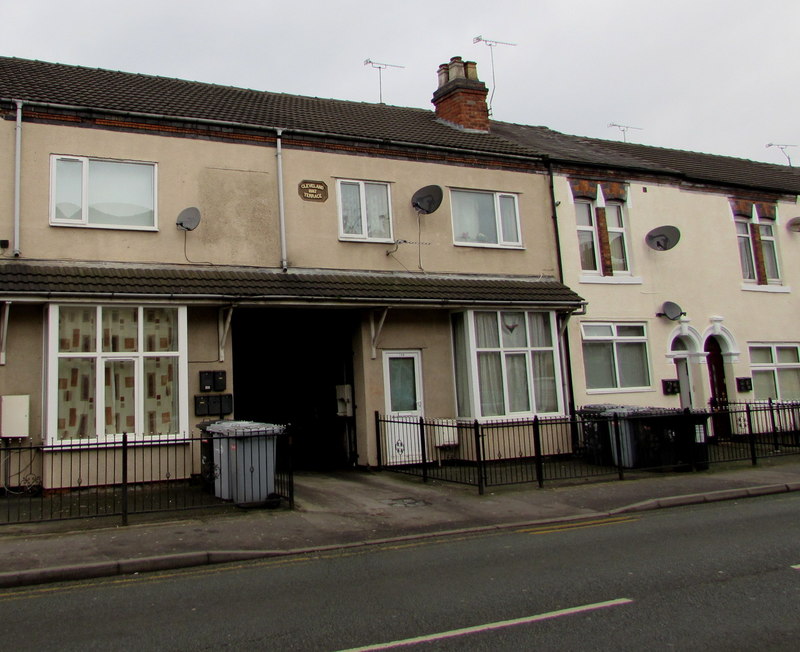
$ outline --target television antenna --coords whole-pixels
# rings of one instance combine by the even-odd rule
[[[623,142],[627,142],[627,131],[633,129],[640,130],[644,129],[642,128],[628,125],[624,125],[612,122],[608,124],[609,128],[613,127],[617,128],[622,132],[623,138]]]
[[[498,45],[516,46],[517,44],[513,43],[487,39],[484,38],[480,35],[473,38],[473,44],[482,42],[490,48],[490,52],[492,75],[492,92],[489,99],[489,115],[492,116],[492,102],[496,87],[495,72],[494,59],[493,54],[494,48]]]
[[[382,71],[388,68],[403,68],[405,66],[386,63],[376,62],[368,58],[364,62],[364,66],[369,65],[374,68],[378,69],[379,81],[379,102],[383,104],[382,93]]]
[[[792,165],[791,159],[789,155],[786,150],[790,147],[797,147],[797,145],[788,144],[768,143],[765,148],[775,147],[779,148],[787,159],[790,168]]]

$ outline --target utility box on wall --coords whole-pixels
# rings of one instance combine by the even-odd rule
[[[29,412],[30,406],[30,395],[6,395],[0,397],[0,437],[22,438],[26,438],[30,436]]]

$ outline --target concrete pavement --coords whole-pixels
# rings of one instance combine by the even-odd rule
[[[431,482],[387,472],[353,471],[333,473],[298,473],[295,478],[296,510],[229,509],[132,516],[126,528],[104,519],[0,526],[0,587],[6,587],[166,569],[371,544],[400,539],[606,516],[619,513],[800,490],[800,461],[793,457],[753,466],[745,466],[694,473],[658,474],[628,480],[547,486],[523,485],[490,489],[481,497],[473,487]]]

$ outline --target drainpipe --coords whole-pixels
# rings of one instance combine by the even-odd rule
[[[280,264],[283,271],[288,271],[288,261],[286,236],[285,210],[283,180],[282,151],[282,142],[281,140],[283,129],[276,129],[276,147],[277,173],[279,220],[280,254],[281,255]]]
[[[21,155],[22,133],[22,113],[23,101],[19,100],[15,100],[16,106],[15,150],[14,191],[13,237],[13,253],[14,257],[19,257],[21,252],[19,245],[20,236],[21,174]]]
[[[559,279],[563,284],[563,267],[560,237],[558,225],[557,204],[554,187],[554,177],[552,163],[549,157],[544,155],[543,159],[547,169],[552,222],[553,222],[557,265]],[[563,362],[566,373],[565,383],[568,396],[567,400],[569,415],[575,416],[575,410],[572,360],[570,349],[569,338],[565,332],[570,315],[568,313],[564,320],[561,335],[563,358]]]

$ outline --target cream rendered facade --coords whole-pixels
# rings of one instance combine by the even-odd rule
[[[675,183],[626,180],[627,195],[622,205],[629,270],[605,276],[583,270],[578,245],[579,215],[567,174],[554,179],[565,282],[588,301],[586,314],[572,318],[569,328],[575,402],[577,406],[600,404],[667,407],[707,407],[719,388],[712,387],[710,339],[720,346],[724,391],[728,401],[752,401],[759,397],[749,387],[754,374],[749,346],[761,343],[798,345],[800,336],[797,324],[800,277],[800,235],[786,228],[787,221],[799,214],[795,196],[770,197],[768,202],[777,205],[777,219],[770,221],[776,244],[780,281],[761,285],[744,279],[730,197],[763,200],[761,193],[734,188],[690,187]],[[646,386],[593,388],[587,378],[584,351],[587,325],[643,325],[646,335],[646,359],[649,377]],[[649,231],[665,225],[677,226],[681,237],[673,249],[659,250],[647,246],[645,239]],[[665,301],[677,303],[685,314],[674,320],[661,315]]]
[[[279,177],[274,136],[265,143],[247,144],[24,121],[21,130],[20,203],[19,260],[132,263],[145,267],[156,264],[199,265],[212,269],[231,265],[279,269],[281,265]],[[288,269],[410,271],[421,275],[459,272],[480,275],[555,276],[557,268],[546,176],[528,164],[512,170],[498,166],[454,164],[443,155],[438,163],[423,162],[376,154],[368,156],[302,149],[288,130],[282,134],[282,168]],[[63,306],[118,307],[157,306],[186,308],[186,350],[181,352],[179,422],[182,433],[197,433],[192,398],[201,394],[199,371],[225,371],[228,379],[226,391],[234,395],[234,417],[269,421],[275,413],[258,411],[272,391],[266,382],[261,400],[252,386],[244,415],[239,411],[237,379],[253,384],[282,372],[271,368],[269,351],[254,356],[246,372],[236,367],[251,357],[236,346],[244,321],[289,315],[300,324],[305,311],[325,330],[327,314],[340,321],[339,356],[352,355],[352,368],[337,383],[352,385],[357,458],[348,461],[364,465],[377,463],[373,413],[386,411],[383,351],[416,351],[420,352],[425,417],[457,417],[450,308],[445,305],[392,306],[377,299],[368,305],[312,305],[292,296],[268,303],[251,300],[242,305],[212,299],[168,297],[162,299],[99,295],[95,300],[62,298],[50,300]],[[59,225],[50,222],[54,156],[149,163],[156,169],[156,227],[148,230]],[[10,298],[6,364],[0,370],[0,394],[31,396],[31,441],[48,443],[56,437],[52,368],[56,358],[48,350],[48,301]],[[454,245],[450,192],[453,188],[511,194],[517,199],[521,245],[508,247]],[[356,242],[340,239],[336,184],[339,179],[386,183],[390,189],[393,242]],[[435,213],[419,215],[410,204],[413,192],[432,183],[444,188],[443,204]],[[5,206],[0,219],[0,233],[13,233],[13,174],[0,175]],[[15,123],[7,120],[0,130],[0,154],[5,162],[14,161]],[[297,190],[307,180],[326,183],[329,198],[323,202],[305,201]],[[174,226],[179,212],[193,205],[203,214],[199,227],[189,233]],[[273,348],[304,347],[313,350],[316,343],[279,338],[268,342]],[[251,322],[248,328],[253,344],[259,339]],[[335,406],[336,387],[330,385],[330,405]],[[292,391],[301,396],[306,389],[300,382]],[[269,339],[280,332],[280,325],[271,328]],[[499,303],[486,309],[504,309]]]

